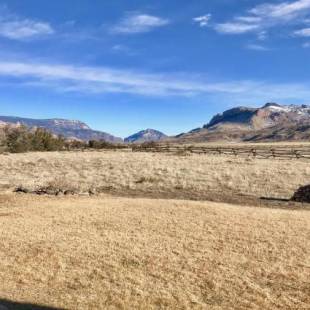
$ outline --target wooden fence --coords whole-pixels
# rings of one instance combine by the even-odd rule
[[[157,145],[141,145],[133,147],[131,151],[136,152],[172,153],[181,155],[192,154],[226,155],[237,156],[241,156],[257,158],[262,158],[269,159],[267,158],[290,159],[310,159],[310,145],[306,146],[291,147],[287,146],[272,147],[266,146],[260,145],[262,146],[221,146],[217,147],[211,146],[187,145],[163,144]]]

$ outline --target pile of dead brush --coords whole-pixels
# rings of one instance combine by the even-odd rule
[[[290,199],[293,201],[306,203],[310,203],[310,185],[308,185],[306,186],[300,187],[294,194],[292,198]]]

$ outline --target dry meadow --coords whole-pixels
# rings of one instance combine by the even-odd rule
[[[290,198],[297,187],[310,183],[310,166],[307,160],[289,160],[240,158],[221,156],[159,154],[157,153],[99,152],[36,153],[0,155],[0,309],[33,309],[35,304],[65,309],[310,309],[310,209],[308,205],[286,203],[282,207],[252,204],[250,197],[267,197]],[[12,193],[17,186],[33,190],[43,186],[70,188],[81,195],[55,197]],[[242,206],[232,200],[237,195],[244,195]],[[209,198],[219,201],[210,203]]]
[[[238,206],[217,203],[107,197],[38,197],[30,195],[2,196],[0,211],[0,294],[3,299],[70,309],[309,309],[310,303],[310,249],[310,212],[305,210],[288,210]]]
[[[172,154],[148,153],[112,152],[67,152],[37,153],[0,155],[0,189],[11,191],[18,186],[22,186],[32,190],[42,186],[50,185],[64,187],[70,187],[80,192],[86,192],[90,189],[99,192],[115,192],[120,195],[127,192],[146,193],[153,193],[159,197],[166,193],[175,193],[177,198],[185,193],[192,194],[190,198],[201,197],[213,193],[219,196],[226,193],[234,195],[249,195],[257,197],[265,196],[270,197],[289,198],[299,186],[308,184],[310,179],[310,160],[288,160],[241,158],[232,156],[204,155],[178,156]]]

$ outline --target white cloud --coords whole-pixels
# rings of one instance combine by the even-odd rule
[[[259,44],[248,44],[247,43],[246,48],[250,50],[261,51],[270,51],[270,48],[264,46]]]
[[[46,23],[32,21],[30,20],[20,20],[18,21],[0,21],[0,36],[2,36],[10,39],[19,40],[32,38],[44,35],[49,35],[54,33],[54,31],[50,25]]]
[[[193,21],[199,24],[200,27],[206,27],[208,25],[211,18],[212,17],[211,14],[207,14],[205,15],[193,18]]]
[[[148,32],[156,28],[164,26],[170,23],[170,21],[166,19],[155,16],[144,14],[131,14],[126,17],[120,21],[121,22],[113,27],[112,27],[111,31],[112,33],[123,34],[132,34],[143,33]]]
[[[217,24],[215,27],[216,30],[221,33],[234,34],[241,34],[255,31],[259,29],[259,25],[252,24],[248,24],[233,22],[227,22],[229,23],[225,23]]]
[[[299,1],[289,2],[284,2],[277,4],[265,4],[259,5],[254,8],[250,10],[250,13],[255,14],[253,15],[285,20],[289,20],[297,18],[300,14],[305,12],[305,11],[310,9],[310,0],[297,0]]]
[[[111,49],[113,53],[124,54],[128,55],[129,56],[133,56],[138,54],[138,52],[133,50],[127,46],[122,44],[117,44],[113,46],[112,47]]]
[[[235,18],[236,21],[244,23],[260,23],[262,20],[262,18],[257,16],[239,16]]]
[[[21,18],[16,15],[10,13],[6,7],[0,7],[0,36],[5,37],[9,39],[16,40],[23,40],[52,34],[55,32],[51,25],[45,22],[37,21],[29,19],[25,19]]]
[[[178,77],[167,74],[152,74],[135,72],[127,70],[118,70],[110,68],[78,67],[74,66],[30,63],[10,62],[0,62],[0,76],[20,78],[23,82],[50,85],[57,85],[64,90],[73,89],[76,91],[82,91],[103,93],[106,92],[116,92],[131,93],[149,95],[181,95],[181,96],[193,94],[203,93],[207,91],[223,91],[226,87],[220,83],[208,84],[200,82],[189,76],[185,79],[179,79]],[[239,91],[240,85],[230,89],[230,92]]]
[[[310,48],[310,42],[307,42],[303,43],[302,47],[305,48]]]
[[[310,37],[310,28],[303,28],[305,29],[301,29],[294,32],[295,37],[296,36],[305,37]]]
[[[266,31],[260,31],[257,35],[257,39],[261,41],[263,41],[267,39],[268,37],[268,35]]]
[[[290,24],[301,24],[305,22],[310,14],[310,0],[297,0],[299,1],[287,2],[283,2],[276,4],[272,3],[268,3],[256,6],[246,12],[246,14],[242,16],[235,16],[229,21],[223,23],[219,23],[214,25],[215,30],[221,33],[228,34],[240,34],[252,32],[262,33],[262,30],[266,36],[266,31],[271,28],[281,26],[287,26]]]
[[[7,77],[14,77],[13,85],[18,85],[26,87],[42,87],[51,89],[55,91],[93,94],[116,93],[124,93],[148,96],[209,96],[216,97],[231,101],[242,103],[247,101],[254,102],[293,100],[300,102],[310,101],[310,90],[309,83],[295,83],[279,84],[268,81],[253,81],[249,80],[229,81],[211,81],[205,77],[189,74],[182,75],[165,73],[159,74],[154,74],[139,72],[128,70],[118,70],[111,68],[102,68],[52,64],[44,63],[0,62],[0,82],[8,83]]]

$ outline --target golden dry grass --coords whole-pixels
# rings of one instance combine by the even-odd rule
[[[94,188],[104,191],[110,189],[122,192],[133,190],[140,192],[151,191],[155,192],[176,191],[204,193],[213,192],[219,193],[226,192],[258,196],[269,196],[287,198],[291,197],[293,193],[299,186],[308,184],[310,180],[310,165],[308,160],[291,160],[235,158],[231,156],[203,155],[194,155],[185,157],[168,154],[117,152],[104,152],[38,153],[0,155],[0,189],[7,189],[11,190],[17,186],[22,185],[31,189],[53,183],[68,184],[83,191]]]
[[[294,149],[295,148],[308,147],[310,146],[310,142],[304,141],[291,141],[269,142],[234,142],[226,141],[224,142],[209,142],[193,143],[193,145],[205,146],[220,147],[226,147],[224,146],[231,147],[255,147],[259,148],[263,147],[274,148],[274,147],[281,148],[290,148]],[[189,142],[187,145],[191,145]]]
[[[28,195],[1,195],[0,203],[0,298],[18,301],[72,309],[310,309],[310,211],[283,210],[252,207],[241,207],[218,203],[97,197],[90,198],[76,197],[53,198]]]
[[[73,309],[310,309],[310,208],[295,210],[291,209],[276,209],[231,205],[221,203],[119,198],[105,195],[93,197],[45,197],[2,193],[0,197],[0,307],[1,299]],[[187,197],[184,193],[195,193],[189,198],[209,197],[205,193],[213,192],[221,198],[226,193],[233,196],[240,194],[247,195],[289,198],[298,186],[310,183],[310,166],[307,160],[269,160],[197,155],[183,157],[170,154],[160,154],[120,152],[95,152],[36,153],[0,155],[0,192],[10,191],[20,185],[32,190],[52,183],[56,186],[73,188],[83,193],[90,189],[122,195],[134,192],[142,194],[153,193],[153,197],[165,197],[164,193],[175,193],[174,198]]]

